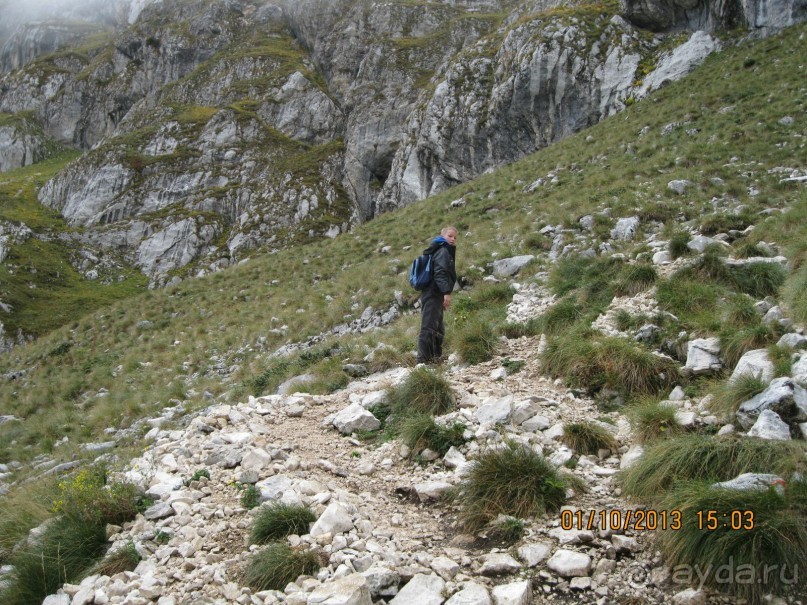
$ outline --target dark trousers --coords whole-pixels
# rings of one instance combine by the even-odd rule
[[[418,341],[418,354],[417,359],[418,363],[428,363],[442,358],[442,345],[445,332],[443,318],[443,295],[435,288],[429,288],[421,295],[422,317],[421,328]]]

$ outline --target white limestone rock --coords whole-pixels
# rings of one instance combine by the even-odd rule
[[[326,509],[315,523],[311,529],[310,534],[315,537],[327,534],[335,535],[349,531],[354,528],[352,517],[348,511],[339,502],[332,502]]]
[[[685,369],[694,375],[700,375],[707,374],[718,371],[722,368],[722,363],[719,357],[720,351],[720,339],[716,337],[696,339],[689,342]]]
[[[590,571],[592,562],[589,556],[578,552],[564,549],[560,549],[547,561],[547,567],[559,575],[565,578],[588,576]]]
[[[359,430],[368,431],[377,430],[381,424],[379,420],[359,403],[354,403],[336,414],[333,418],[332,423],[340,433],[347,435]]]
[[[532,255],[522,255],[508,258],[495,260],[493,263],[493,274],[498,277],[509,277],[514,275],[531,262],[535,257]]]
[[[770,474],[748,473],[743,473],[731,480],[723,482],[718,482],[711,485],[712,488],[716,488],[729,489],[741,491],[766,491],[772,485],[782,482],[782,478],[776,475]]]
[[[768,409],[761,412],[756,422],[748,432],[748,436],[757,437],[770,440],[781,440],[786,441],[791,440],[790,430],[788,425],[782,420],[778,414]]]
[[[547,559],[553,548],[551,544],[539,542],[536,543],[528,544],[519,547],[517,552],[519,557],[526,566],[531,568],[536,566],[543,561]]]
[[[351,574],[331,582],[324,583],[315,588],[308,597],[307,605],[373,605],[367,579],[362,574]]]
[[[736,382],[741,376],[752,376],[760,379],[766,383],[770,382],[774,377],[774,365],[768,354],[767,349],[759,349],[749,351],[742,355],[729,379],[730,383]]]
[[[530,605],[532,598],[532,589],[530,581],[522,581],[494,587],[492,591],[493,599],[495,605]]]
[[[464,584],[462,589],[449,598],[445,605],[493,605],[489,594],[487,588],[477,583],[469,582]]]
[[[445,582],[439,577],[435,575],[416,574],[398,593],[391,601],[389,605],[441,605],[444,600],[442,593],[445,587]]]
[[[505,553],[491,553],[483,557],[483,563],[479,572],[485,576],[492,576],[503,575],[518,572],[521,568],[521,564],[509,554]]]

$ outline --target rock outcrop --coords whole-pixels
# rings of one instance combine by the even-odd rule
[[[172,274],[194,274],[227,266],[257,247],[276,248],[304,238],[335,235],[380,213],[421,199],[507,163],[591,125],[691,70],[721,46],[711,34],[650,38],[639,28],[664,29],[671,10],[675,27],[717,29],[738,24],[785,23],[804,18],[801,0],[783,0],[740,5],[659,0],[625,4],[624,16],[551,1],[479,0],[425,4],[308,0],[204,2],[200,0],[118,0],[93,12],[94,2],[77,8],[57,2],[46,12],[17,11],[14,22],[67,14],[80,25],[28,24],[9,34],[0,60],[10,72],[0,77],[0,111],[35,122],[46,139],[82,149],[86,153],[42,188],[40,202],[61,212],[71,226],[83,228],[82,243],[121,252],[159,286]],[[38,159],[34,142],[0,132],[11,166]]]

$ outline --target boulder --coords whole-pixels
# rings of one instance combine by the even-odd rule
[[[777,343],[777,347],[786,347],[794,349],[803,349],[807,348],[807,337],[801,334],[793,333],[787,333],[782,336]]]
[[[477,583],[469,582],[464,585],[462,589],[449,598],[445,605],[491,605],[491,599],[487,589],[483,586]]]
[[[560,549],[551,557],[547,563],[547,567],[559,575],[565,578],[588,576],[590,571],[592,562],[589,556],[578,552],[564,549]]]
[[[340,433],[348,435],[356,431],[368,431],[377,430],[381,424],[379,420],[359,403],[354,403],[337,413],[333,418],[332,423],[338,429]]]
[[[791,367],[791,376],[794,382],[799,386],[807,388],[807,354],[803,354],[796,362],[794,362]]]
[[[741,357],[729,379],[729,382],[734,382],[744,375],[752,376],[758,378],[767,383],[773,379],[775,370],[774,365],[769,356],[767,349],[755,349],[747,352]]]
[[[483,562],[480,573],[485,576],[491,576],[504,575],[517,572],[521,569],[521,564],[510,555],[506,553],[491,553],[483,557]]]
[[[774,412],[783,420],[788,423],[793,422],[802,422],[807,420],[807,391],[789,378],[785,377],[773,379],[766,389],[751,399],[741,404],[736,414],[737,419],[741,426],[746,430],[750,429],[755,423],[763,411],[768,410]]]
[[[491,425],[503,423],[509,418],[512,412],[513,396],[509,395],[496,399],[492,398],[485,401],[476,411],[476,417],[480,424],[489,424]]]
[[[509,277],[514,275],[531,262],[535,257],[532,255],[523,255],[497,260],[493,262],[493,274],[499,277]]]
[[[441,605],[444,600],[442,592],[445,587],[445,583],[440,577],[433,575],[416,574],[400,591],[391,601],[389,605]]]
[[[429,500],[437,500],[453,487],[451,484],[443,481],[426,481],[428,482],[419,483],[414,486],[415,492],[422,503]]]
[[[332,582],[324,583],[315,588],[308,597],[308,605],[373,605],[367,580],[362,574],[351,574]]]
[[[274,500],[280,499],[284,492],[291,488],[292,482],[290,478],[284,475],[274,475],[255,484],[256,488],[260,491],[261,497],[261,501]]]
[[[633,240],[636,235],[640,224],[640,219],[636,216],[623,218],[618,219],[614,228],[610,233],[612,239],[627,241]]]
[[[719,357],[720,351],[720,339],[716,337],[695,339],[688,343],[687,356],[686,364],[684,369],[693,375],[702,375],[712,373],[718,371],[723,367]]]
[[[783,421],[777,413],[768,409],[762,411],[752,428],[748,432],[748,436],[771,440],[790,440],[791,438],[789,425]]]
[[[532,598],[532,590],[531,583],[527,580],[508,584],[496,586],[492,589],[493,600],[495,605],[530,605]]]
[[[350,514],[339,502],[332,502],[326,509],[315,523],[311,529],[310,534],[315,537],[327,534],[336,535],[353,529],[354,525]]]
[[[400,574],[392,568],[380,563],[375,563],[362,574],[366,579],[370,593],[373,598],[377,598],[381,596],[391,596],[396,594],[398,585],[400,581]]]
[[[529,544],[519,547],[517,552],[519,557],[527,567],[535,567],[549,556],[553,548],[551,544],[538,542],[538,543]]]

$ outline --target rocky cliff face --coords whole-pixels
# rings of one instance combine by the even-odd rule
[[[667,0],[581,5],[555,0],[473,0],[433,3],[302,0],[291,1],[119,0],[88,22],[84,31],[22,28],[3,47],[4,66],[11,71],[0,79],[0,111],[41,124],[42,141],[79,147],[87,153],[40,190],[41,203],[59,210],[85,243],[123,252],[159,285],[173,274],[214,270],[230,264],[255,247],[277,247],[307,237],[336,234],[376,214],[415,201],[518,158],[608,116],[671,79],[683,76],[719,45],[707,34],[668,37],[647,32],[691,27],[780,26],[804,17],[803,0],[750,0],[746,3]],[[33,143],[2,131],[7,169],[36,158]]]

